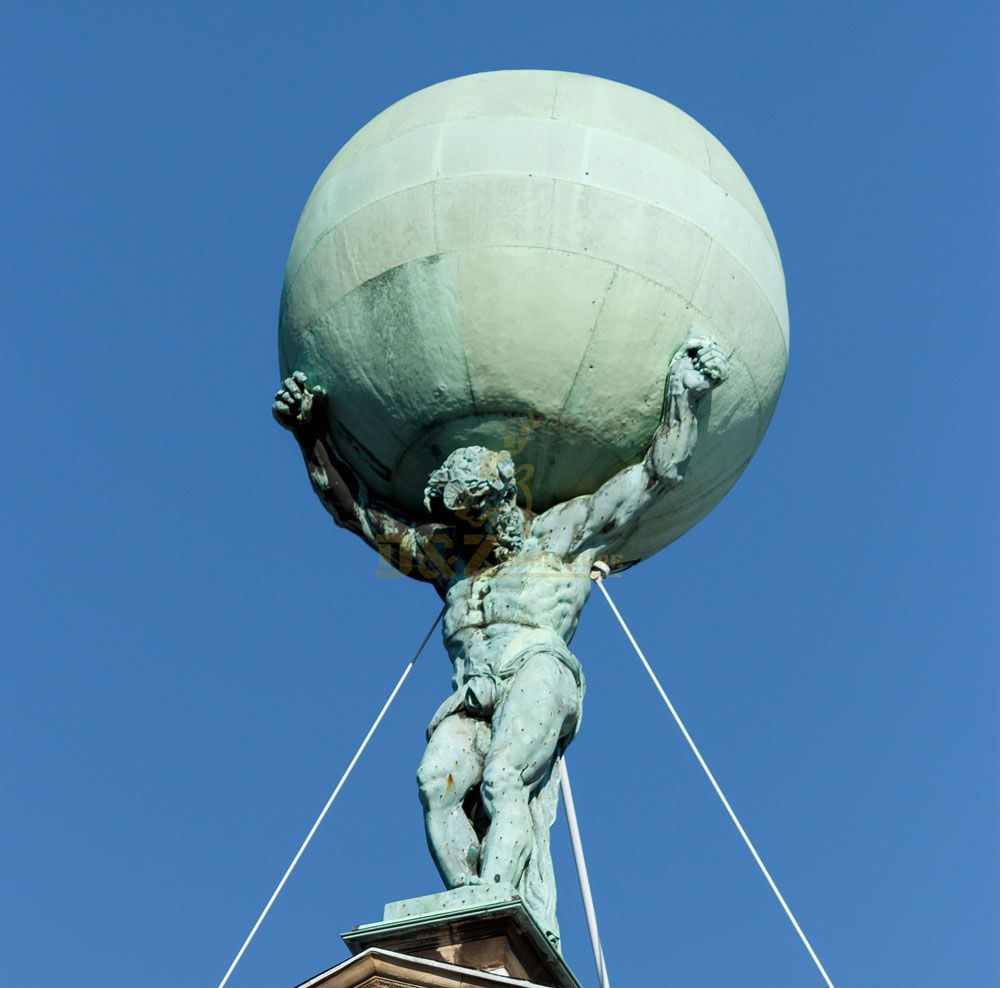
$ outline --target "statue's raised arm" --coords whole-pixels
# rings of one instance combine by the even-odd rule
[[[626,540],[640,516],[668,492],[681,483],[697,442],[698,433],[697,408],[704,396],[727,380],[729,372],[728,358],[714,339],[693,337],[686,341],[673,358],[667,374],[662,418],[643,461],[618,473],[591,495],[580,497],[556,506],[535,519],[531,533],[552,551],[570,555],[591,551],[597,556],[611,553]]]
[[[302,371],[297,371],[283,381],[272,405],[272,412],[277,422],[294,436],[301,450],[314,491],[336,524],[354,533],[379,552],[383,559],[405,575],[439,584],[446,581],[449,569],[433,542],[442,526],[435,524],[418,525],[410,522],[393,509],[371,498],[365,485],[340,454],[330,436],[326,410],[327,394],[322,388],[309,385],[308,377]]]

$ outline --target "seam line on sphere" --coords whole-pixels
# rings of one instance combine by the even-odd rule
[[[431,198],[432,239],[433,239],[434,254],[440,253],[440,240],[438,222],[438,190],[440,183],[436,178],[432,183]],[[303,264],[312,252],[311,249],[303,260]]]
[[[645,148],[660,153],[697,172],[696,167],[677,154],[618,131],[569,119],[552,116],[548,118],[528,115],[488,114],[480,117],[469,118],[477,121],[494,120],[507,120],[514,121],[533,120],[545,123],[547,119],[581,127],[586,127],[605,134],[628,139]],[[459,121],[435,121],[411,129],[398,134],[390,140],[363,148],[339,169],[324,177],[321,184],[317,184],[311,192],[307,203],[331,180],[364,155],[389,146],[399,140],[432,127],[440,127],[446,123],[454,123]],[[748,215],[770,244],[768,233],[759,223],[747,207],[709,173],[711,168],[711,158],[705,143],[704,135],[699,134],[702,145],[706,152],[708,172],[698,172],[736,202]],[[663,100],[667,104],[680,112],[702,130],[708,130],[696,120],[680,108]],[[747,179],[755,198],[757,193]],[[758,202],[762,211],[764,206]],[[553,105],[553,113],[555,109],[555,99]],[[558,83],[556,93],[558,96]]]
[[[474,413],[479,414],[479,407],[469,361],[468,350],[464,327],[462,300],[462,281],[461,272],[462,260],[459,254],[456,259],[456,268],[459,273],[455,289],[456,297],[456,326],[459,339],[461,343],[462,357],[471,404]],[[397,463],[394,467],[399,463],[401,459],[397,459]]]
[[[709,144],[709,136],[731,157],[747,184],[756,196],[756,190],[740,164],[721,141],[705,128],[701,134],[708,165],[708,176],[711,181],[716,184],[734,198],[734,194],[727,189],[714,177],[712,152]],[[763,205],[758,198],[758,202],[764,215],[765,227],[758,223],[779,260],[779,264],[781,259],[777,241]]]
[[[708,171],[701,171],[683,159],[646,143],[605,128],[595,127],[566,120],[558,121],[563,124],[585,130],[590,130],[624,140],[632,141],[639,146],[669,159],[699,178],[705,179],[735,205],[746,217],[763,239],[768,251],[776,262],[780,271],[781,267],[780,254],[771,242],[773,234],[763,228],[751,211],[727,189],[714,179]],[[479,171],[471,173],[452,175],[444,177],[439,174],[440,170],[438,166],[435,177],[427,181],[421,181],[378,197],[339,219],[334,225],[334,228],[359,211],[389,196],[425,185],[430,181],[446,181],[453,178],[466,178],[478,175],[491,175],[495,174],[512,175],[520,175],[522,172],[496,171]],[[444,130],[445,126],[452,126],[464,121],[449,121],[444,124],[439,122],[409,131],[385,143],[369,149],[367,153],[372,153],[389,147],[397,141],[417,132],[434,127]],[[476,120],[494,120],[516,122],[521,122],[531,120],[544,123],[544,118],[532,117],[510,117],[498,116],[494,117],[472,118]],[[289,284],[293,283],[301,265],[326,233],[320,235],[310,244],[290,279]],[[613,192],[626,198],[656,206],[658,204],[652,201],[633,196],[625,196],[613,189],[605,189],[605,191]],[[556,176],[541,171],[537,174],[567,182],[574,182],[571,178]],[[604,187],[594,184],[590,187],[604,189]],[[701,140],[704,148],[705,139],[703,134]],[[341,172],[335,173],[339,175],[346,171],[346,167]],[[334,179],[335,175],[327,181]],[[699,226],[694,222],[692,225]]]
[[[702,284],[711,254],[711,249],[713,242],[709,237],[703,255],[699,272],[692,291],[692,299],[696,297]],[[774,317],[778,318],[776,312]]]
[[[591,351],[599,324],[616,279],[619,269],[616,264],[612,269],[611,277],[608,282],[582,354],[563,402],[555,418],[555,423],[557,427],[562,424],[562,417],[568,404],[574,388]]]
[[[548,220],[546,234],[546,246],[551,249],[553,244],[556,218],[555,215],[555,206],[557,187],[557,183],[555,179],[549,179],[550,184],[548,204]]]
[[[288,282],[288,292],[291,292],[300,271],[317,247],[338,229],[346,221],[388,198],[406,193],[427,185],[476,176],[452,176],[445,179],[437,179],[400,189],[379,198],[353,212],[327,231],[310,247]],[[707,230],[685,217],[675,213],[668,214],[703,234],[716,246],[734,262],[747,276],[767,303],[778,325],[786,360],[788,356],[788,348],[785,342],[781,319],[770,297],[747,267],[736,256],[717,240]],[[550,244],[547,249],[572,255],[590,257],[601,260],[645,278],[651,282],[659,284],[683,298],[676,290],[641,272],[595,253],[572,250]],[[536,245],[514,244],[479,244],[459,248],[453,252],[491,247],[505,247],[517,249],[538,249]],[[318,318],[324,316],[342,299],[378,275],[376,274],[359,283],[339,297]],[[600,189],[607,194],[632,202],[644,202],[607,189]],[[595,188],[586,184],[562,179],[553,179],[554,187],[556,182],[587,188]],[[428,255],[424,253],[413,258],[409,258],[386,270],[391,270]],[[492,172],[486,174],[511,176],[517,173]],[[653,203],[644,203],[659,209],[663,209]],[[436,246],[436,252],[440,254],[440,249]],[[685,299],[686,304],[694,304]]]
[[[705,311],[671,287],[635,269],[609,260],[599,255],[550,246],[545,249],[555,252],[588,259],[615,267],[647,282],[670,294],[704,318],[711,325],[717,328],[721,334],[725,336],[725,327],[716,327],[716,322]],[[299,331],[303,337],[314,330],[316,326],[329,317],[333,310],[352,294],[365,286],[371,279],[367,279],[339,297],[326,309]],[[500,244],[467,247],[447,252],[457,255],[469,251],[501,248],[508,250],[536,250],[540,248],[521,245],[504,245]],[[777,333],[786,362],[788,358],[788,350],[777,313],[769,306],[774,319],[773,331]],[[386,270],[390,271],[418,261],[429,255],[423,254],[404,261]],[[475,396],[469,378],[470,393],[475,406]],[[753,376],[745,362],[741,361],[752,380]],[[759,397],[759,390],[754,379],[755,394]],[[462,292],[459,284],[458,292]]]

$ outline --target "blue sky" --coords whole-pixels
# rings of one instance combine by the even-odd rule
[[[373,555],[330,523],[312,496],[292,444],[269,419],[276,374],[276,311],[285,256],[304,197],[327,160],[359,126],[398,97],[443,78],[496,67],[560,68],[606,76],[652,91],[687,110],[726,143],[754,182],[781,245],[791,304],[792,364],[777,414],[755,461],[722,505],[686,537],[613,584],[617,599],[838,986],[998,984],[996,507],[997,240],[996,15],[984,4],[582,4],[8,4],[2,36],[5,326],[3,643],[0,983],[26,988],[63,976],[80,986],[216,984],[436,608],[432,592],[410,581],[377,578]],[[816,973],[600,599],[593,597],[574,643],[589,676],[585,729],[572,748],[574,787],[614,984],[818,986]],[[382,903],[439,889],[423,838],[413,779],[427,719],[447,690],[448,664],[439,646],[429,650],[234,977],[233,987],[292,985],[346,956],[337,933],[380,916]],[[588,985],[593,972],[563,821],[555,828],[566,957]]]

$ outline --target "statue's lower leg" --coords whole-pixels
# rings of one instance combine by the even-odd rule
[[[480,852],[480,843],[460,802],[457,806],[446,807],[425,805],[425,829],[429,848],[444,882],[450,888],[466,885],[477,875],[477,868]]]
[[[518,770],[511,766],[493,764],[486,772],[482,789],[483,802],[491,821],[483,846],[480,873],[483,882],[507,882],[514,886],[518,884],[524,871],[533,838],[533,823],[529,806],[529,789],[522,781]]]
[[[580,689],[569,669],[555,654],[539,653],[531,657],[515,674],[506,690],[505,697],[494,719],[491,746],[483,771],[482,799],[491,823],[484,841],[480,871],[483,881],[504,881],[518,887],[530,856],[536,848],[535,822],[530,802],[545,784],[557,755],[560,739],[567,734],[567,725],[579,715]],[[547,834],[544,848],[537,847],[538,853],[547,853]]]
[[[474,726],[464,718],[453,716],[443,721],[432,735],[417,773],[419,793],[424,810],[425,830],[429,848],[444,882],[450,888],[468,884],[476,877],[480,853],[480,841],[465,811],[464,802],[469,791],[480,782],[481,760],[474,749]]]

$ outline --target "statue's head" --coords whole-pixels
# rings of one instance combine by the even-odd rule
[[[496,452],[480,446],[471,446],[458,449],[451,453],[442,465],[431,474],[426,485],[424,501],[426,507],[432,511],[439,505],[476,523],[482,523],[496,514],[499,509],[513,505],[516,501],[517,491],[514,462],[508,451]]]

